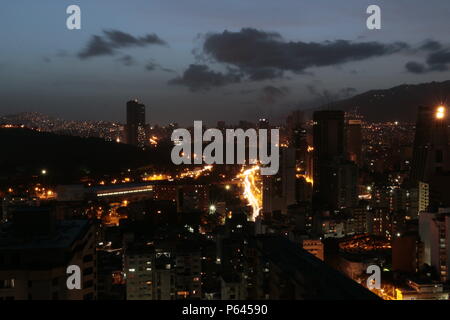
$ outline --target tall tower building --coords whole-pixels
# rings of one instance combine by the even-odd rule
[[[429,182],[432,177],[450,171],[449,129],[450,125],[447,108],[443,106],[432,107],[428,106],[419,106],[414,145],[413,159],[411,177],[416,181]]]
[[[146,136],[145,105],[138,102],[138,100],[132,100],[127,102],[127,116],[126,133],[127,143],[136,146],[143,146],[146,140]]]
[[[359,119],[349,119],[346,121],[345,136],[346,151],[348,159],[354,162],[359,166],[363,165],[362,164],[362,121]]]
[[[314,196],[315,202],[330,209],[337,207],[338,193],[338,166],[344,158],[344,111],[336,111],[326,110],[314,112],[313,119],[314,123],[313,132],[314,154],[313,166],[314,170]]]

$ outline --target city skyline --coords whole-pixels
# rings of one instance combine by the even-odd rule
[[[449,9],[445,1],[434,1],[432,5],[417,1],[374,1],[348,1],[344,4],[301,1],[286,1],[275,14],[271,3],[264,1],[256,5],[229,2],[212,5],[202,1],[189,4],[137,1],[130,7],[119,1],[98,2],[76,1],[82,11],[82,29],[68,31],[65,25],[67,1],[56,5],[51,0],[34,3],[19,1],[4,4],[0,17],[9,27],[0,31],[5,46],[0,57],[0,72],[5,76],[0,91],[3,98],[0,114],[36,111],[68,119],[120,121],[123,117],[122,102],[137,98],[147,104],[150,122],[159,123],[169,119],[180,122],[250,119],[265,117],[278,121],[293,109],[314,107],[372,89],[380,89],[402,84],[445,80],[449,78],[449,44],[446,38]],[[365,21],[368,16],[365,11],[369,4],[378,4],[382,11],[382,30],[368,30]],[[260,62],[253,64],[241,59],[237,44],[243,39],[253,46],[240,48]],[[414,22],[420,18],[420,27]],[[272,53],[278,49],[281,55]]]
[[[346,0],[220,1],[106,0],[17,0],[4,3],[0,12],[2,50],[0,58],[0,301],[25,300],[95,300],[119,302],[143,299],[154,312],[161,310],[166,314],[217,317],[221,315],[277,316],[281,309],[299,309],[298,301],[450,300],[450,42],[448,38],[450,7],[448,0]]]

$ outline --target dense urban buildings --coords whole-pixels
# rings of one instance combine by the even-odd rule
[[[446,163],[449,141],[447,131],[449,127],[446,106],[419,107],[417,125],[397,122],[373,123],[358,114],[335,110],[315,110],[310,121],[307,114],[296,110],[287,117],[286,124],[280,125],[280,167],[277,175],[261,176],[259,165],[194,165],[176,166],[169,163],[133,165],[107,172],[83,170],[77,178],[71,178],[70,183],[55,174],[59,168],[40,167],[29,177],[22,175],[6,181],[1,187],[0,262],[0,298],[8,300],[64,299],[137,300],[235,300],[258,299],[449,299],[450,218],[446,183],[449,169]],[[133,100],[127,103],[127,147],[155,154],[170,153],[170,132],[178,126],[145,127],[145,105]],[[80,289],[68,289],[66,281],[70,275],[66,269],[73,264],[81,269]],[[381,270],[381,286],[368,288],[369,268],[374,266]],[[266,119],[260,119],[254,124],[241,121],[238,126],[269,129],[275,127]],[[40,132],[12,124],[2,128],[4,133]],[[236,127],[221,121],[221,130]],[[111,142],[110,147],[123,145]]]
[[[0,13],[0,309],[11,305],[13,316],[23,309],[45,316],[49,313],[62,317],[80,310],[83,318],[96,317],[77,306],[91,305],[100,312],[111,311],[115,317],[129,318],[136,305],[144,306],[143,316],[161,314],[168,318],[260,317],[274,319],[305,315],[308,307],[313,308],[311,315],[342,314],[342,303],[353,303],[345,312],[352,313],[355,302],[393,300],[450,300],[450,0],[334,1],[287,0],[219,1],[88,1],[25,1],[3,0]],[[55,302],[34,304],[31,308],[19,308],[15,301],[86,301],[54,313]],[[339,307],[321,308],[322,301],[340,301]],[[373,304],[364,311],[379,310]],[[35,306],[49,308],[39,312]]]

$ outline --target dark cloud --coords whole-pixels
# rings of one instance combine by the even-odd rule
[[[133,57],[129,55],[125,55],[121,57],[116,60],[120,62],[125,66],[131,66],[136,64],[137,63]]]
[[[92,36],[87,45],[78,55],[79,59],[84,59],[96,56],[107,55],[114,55],[117,49],[129,47],[142,47],[150,45],[166,45],[165,41],[161,39],[155,34],[148,34],[142,37],[136,37],[124,32],[116,30],[104,30],[102,35],[96,35]]]
[[[111,44],[104,40],[101,36],[95,35],[90,39],[90,40],[85,49],[81,51],[78,55],[79,59],[84,59],[95,56],[106,55],[113,55],[114,53],[113,46],[112,48]]]
[[[368,42],[358,43],[342,40],[319,42],[301,42],[285,41],[278,33],[262,31],[250,28],[246,28],[236,32],[225,31],[221,33],[212,33],[205,36],[202,49],[205,57],[223,63],[237,67],[252,80],[260,80],[278,78],[282,76],[284,71],[291,71],[295,73],[302,73],[307,69],[313,67],[330,66],[352,61],[357,61],[392,54],[408,48],[407,44],[399,42],[390,44],[384,44],[377,42]]]
[[[169,84],[174,85],[182,85],[188,87],[192,91],[202,91],[209,90],[214,87],[218,87],[223,86],[228,84],[237,83],[241,81],[241,75],[230,69],[225,73],[214,71],[210,69],[207,65],[191,64],[184,72],[182,76],[173,79],[169,81]]]
[[[251,70],[247,68],[247,72],[249,76],[249,79],[253,81],[263,81],[261,80],[280,78],[283,76],[283,71],[272,68],[252,68]]]
[[[450,70],[450,48],[446,48],[448,49],[443,49],[435,51],[429,54],[426,60],[426,64],[419,63],[415,62],[409,62],[405,65],[406,71],[417,74],[422,74],[432,72],[444,72]]]
[[[150,61],[145,67],[146,70],[149,71],[154,71],[159,70],[170,73],[176,72],[174,70],[167,68],[163,67],[159,64],[153,61]]]
[[[148,71],[152,71],[156,70],[159,66],[159,65],[153,62],[149,62],[145,67],[146,70]]]
[[[160,45],[164,45],[167,43],[161,39],[155,34],[149,34],[142,37],[135,37],[127,33],[121,31],[115,30],[108,31],[103,31],[105,35],[109,40],[110,43],[117,48],[132,46],[144,46],[152,44]]]
[[[448,64],[450,64],[450,48],[446,49],[435,52],[429,55],[427,59],[427,63],[429,66],[430,70],[435,71],[445,71],[449,70]]]
[[[439,42],[434,40],[427,40],[418,48],[421,50],[432,51],[436,51],[442,49],[443,45]]]
[[[262,100],[267,103],[272,104],[276,102],[280,99],[286,96],[289,92],[290,91],[288,87],[284,86],[281,87],[277,87],[269,85],[270,86],[265,86],[262,90]]]
[[[427,71],[427,67],[424,64],[412,61],[411,61],[405,64],[405,66],[406,70],[411,73],[420,74],[422,74],[426,72]]]

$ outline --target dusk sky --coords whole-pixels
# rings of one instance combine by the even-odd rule
[[[158,0],[69,0],[3,0],[0,12],[0,99],[0,115],[31,111],[39,112],[68,119],[125,121],[125,104],[128,99],[137,98],[147,105],[147,122],[164,124],[174,121],[184,124],[197,120],[213,123],[219,120],[236,122],[240,119],[254,120],[265,117],[278,121],[295,108],[306,108],[373,89],[382,89],[406,83],[417,83],[450,80],[450,2],[446,0],[391,0],[387,1],[365,0],[276,0],[194,0],[188,1]],[[382,30],[368,30],[366,26],[366,8],[377,3],[382,9]],[[82,13],[82,30],[66,29],[66,8],[72,4],[80,5]]]

